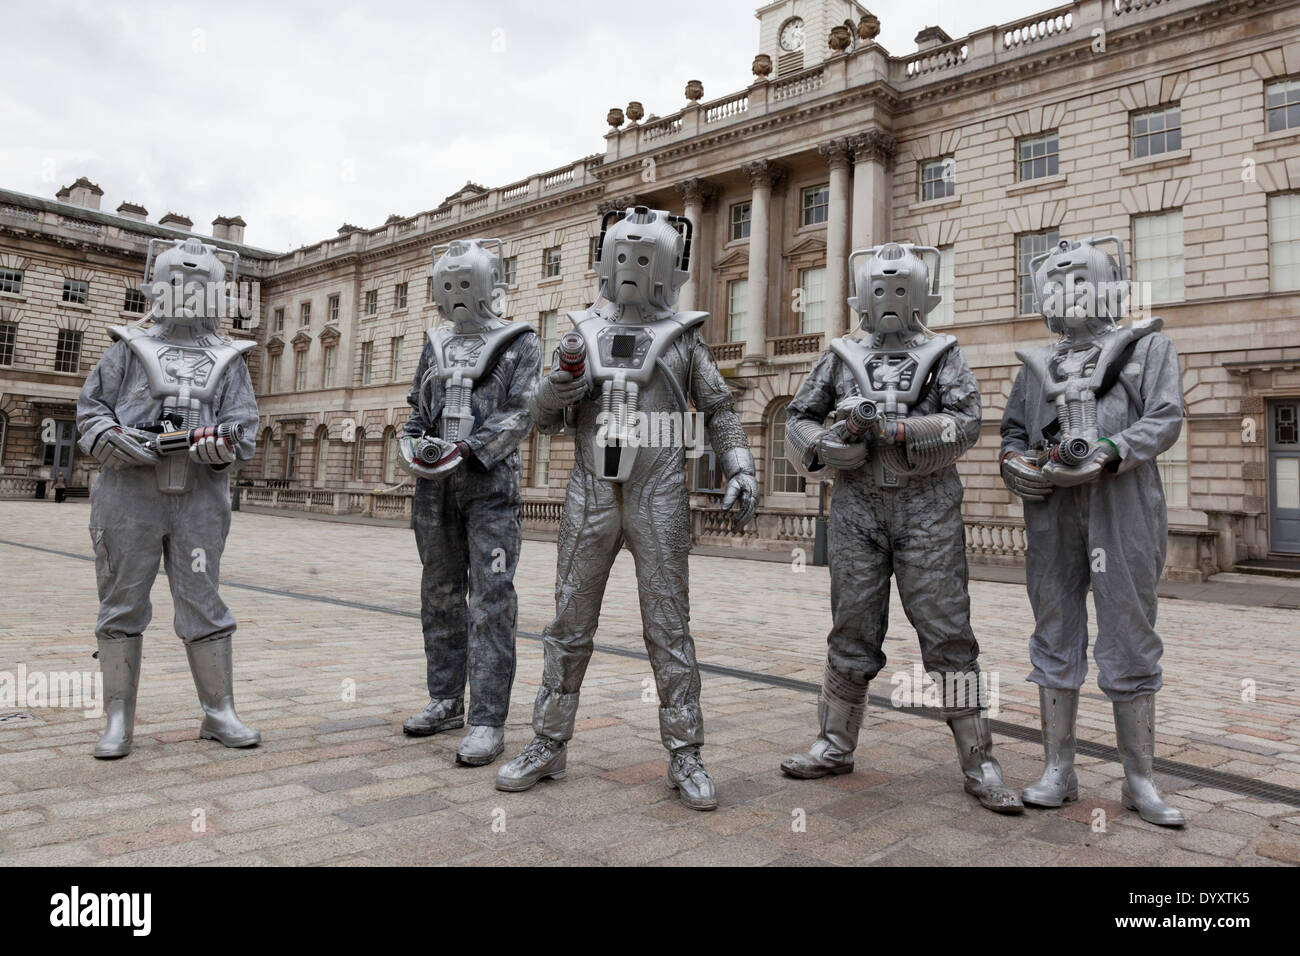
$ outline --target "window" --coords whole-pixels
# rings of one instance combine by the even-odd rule
[[[1266,86],[1266,125],[1269,132],[1300,128],[1300,77],[1271,83]]]
[[[64,278],[62,297],[62,302],[77,304],[86,304],[88,297],[88,285],[87,281]]]
[[[316,464],[315,485],[320,486],[326,485],[327,477],[329,443],[327,427],[323,426],[316,431]]]
[[[82,342],[82,332],[66,329],[59,329],[57,338],[54,367],[55,371],[62,372],[79,372],[80,357]]]
[[[551,310],[540,313],[538,323],[538,333],[541,341],[542,355],[542,362],[544,366],[549,366],[555,351],[559,344],[558,321],[558,314],[556,310]]]
[[[699,458],[687,459],[688,485],[692,492],[701,493],[723,493],[725,485],[725,478],[716,456],[711,447],[706,444]]]
[[[552,436],[538,433],[536,437],[535,452],[533,467],[533,486],[544,488],[549,486],[551,441]]]
[[[10,323],[0,323],[0,366],[12,366],[14,361],[17,325]]]
[[[306,327],[310,325],[311,321],[311,301],[300,303],[300,327]]]
[[[378,309],[378,294],[377,290],[370,290],[366,292],[366,314],[372,316],[377,315]]]
[[[599,237],[590,237],[589,244],[587,262],[587,267],[588,271],[594,270],[598,251]]]
[[[361,381],[363,385],[368,385],[372,383],[373,373],[373,342],[362,342],[361,347],[360,361]]]
[[[955,159],[951,156],[947,156],[921,163],[919,176],[920,184],[920,201],[928,201],[952,197],[955,193]]]
[[[544,278],[550,278],[559,277],[561,273],[561,251],[560,247],[551,247],[543,250],[543,274]]]
[[[355,445],[352,474],[353,480],[360,481],[364,480],[365,476],[366,436],[363,428],[358,428],[355,433]]]
[[[274,310],[274,331],[283,331],[285,324],[285,311],[282,307]]]
[[[1018,181],[1027,181],[1057,175],[1059,168],[1059,152],[1058,133],[1054,131],[1040,136],[1023,138],[1017,141]]]
[[[282,357],[280,352],[272,355],[270,359],[268,391],[279,391],[280,387],[280,383],[281,361]]]
[[[338,323],[340,316],[340,296],[336,294],[329,296],[327,306],[327,323]]]
[[[395,309],[406,309],[408,305],[408,283],[404,282],[395,285]]]
[[[8,420],[6,414],[0,413],[0,459],[3,459],[4,448],[7,431]]]
[[[295,391],[305,391],[307,388],[307,370],[308,366],[307,359],[308,354],[307,349],[300,349],[295,351],[294,356],[294,385]]]
[[[748,239],[750,235],[752,203],[747,201],[731,205],[730,211],[730,240]]]
[[[771,419],[769,455],[771,479],[771,492],[776,493],[788,493],[799,494],[805,491],[805,480],[787,459],[785,449],[788,400],[775,409]]]
[[[745,327],[748,310],[748,279],[737,279],[727,282],[727,342],[738,342],[745,340]]]
[[[335,383],[335,378],[337,347],[332,344],[324,346],[323,352],[323,365],[322,386],[325,388],[333,387]]]
[[[286,437],[286,446],[285,463],[283,477],[286,479],[292,479],[295,473],[297,461],[297,434],[288,434]]]
[[[7,293],[18,295],[22,293],[22,285],[24,273],[20,270],[16,270],[0,268],[0,293]]]
[[[829,188],[827,184],[807,188],[802,191],[802,201],[801,205],[802,213],[801,221],[804,226],[815,225],[824,223],[828,220],[829,197]]]
[[[1034,314],[1033,291],[1033,280],[1030,271],[1030,261],[1035,257],[1057,246],[1060,240],[1059,232],[1056,228],[1033,233],[1022,234],[1017,237],[1017,294],[1018,310],[1020,314]]]
[[[513,256],[503,258],[504,281],[511,286],[516,285],[517,257]]]
[[[1181,149],[1181,112],[1178,104],[1132,114],[1131,121],[1133,158],[1143,158]]]
[[[826,270],[824,266],[799,270],[800,303],[799,314],[800,334],[824,332],[826,319],[826,291],[825,286]]]
[[[1172,507],[1188,508],[1188,425],[1185,419],[1175,444],[1157,457],[1157,465],[1166,497],[1167,505]]]
[[[272,438],[273,434],[271,428],[264,429],[262,438],[263,458],[263,465],[262,474],[264,478],[271,478],[273,465],[273,452],[274,450]]]
[[[391,427],[385,430],[383,437],[383,451],[384,455],[383,480],[384,484],[394,484],[397,480],[397,469],[398,447],[395,430]]]
[[[1273,291],[1285,291],[1300,290],[1300,191],[1269,196],[1269,231],[1271,287]]]
[[[125,291],[124,301],[122,311],[130,313],[145,313],[147,306],[147,301],[145,295],[140,289],[134,288],[127,288]]]
[[[1136,217],[1133,221],[1134,251],[1134,279],[1143,284],[1144,300],[1153,303],[1180,302],[1184,297],[1184,254],[1182,209]]]
[[[391,357],[390,376],[390,380],[394,382],[400,381],[400,373],[402,352],[404,343],[404,336],[398,336],[392,338],[390,342],[390,353]]]
[[[955,267],[953,246],[940,247],[939,276],[939,293],[942,300],[925,319],[926,324],[931,327],[952,324],[955,320]],[[933,263],[927,262],[928,266],[933,267]]]
[[[430,304],[434,303],[433,282],[432,276],[428,276],[426,279],[426,303]]]

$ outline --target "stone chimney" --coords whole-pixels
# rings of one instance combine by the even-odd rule
[[[104,194],[102,189],[83,176],[79,178],[72,184],[64,187],[56,194],[56,198],[62,201],[88,209],[96,210],[100,209],[100,201]]]
[[[116,211],[119,216],[142,222],[147,220],[147,209],[140,205],[125,201],[117,207]]]
[[[193,227],[193,221],[186,216],[169,212],[162,217],[159,221],[159,225],[173,228],[188,232],[192,231]]]
[[[924,28],[916,35],[915,40],[919,52],[942,46],[953,40],[940,26],[929,26]]]
[[[230,219],[227,217],[219,216],[212,221],[212,238],[217,239],[224,240],[229,238],[228,232],[229,232]]]
[[[244,231],[247,223],[239,216],[237,215],[227,220],[227,227],[226,238],[231,242],[241,244],[244,242]]]

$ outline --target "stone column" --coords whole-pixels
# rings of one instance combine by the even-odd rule
[[[849,167],[852,150],[847,138],[839,138],[820,145],[819,151],[829,164],[829,202],[826,241],[827,282],[826,287],[827,297],[826,344],[834,337],[844,335],[849,329],[847,301],[847,263],[850,219],[849,198]]]
[[[892,136],[878,129],[874,129],[849,138],[854,157],[852,219],[852,250],[867,248],[889,240],[890,205],[888,169],[897,144]]]
[[[784,169],[776,163],[765,159],[742,165],[742,170],[750,179],[752,187],[748,267],[748,310],[745,334],[745,354],[742,361],[763,361],[766,357],[766,343],[768,296],[768,260],[770,236],[770,223],[769,208],[772,188],[784,176]]]
[[[693,311],[696,307],[696,293],[700,272],[699,262],[705,250],[701,230],[704,208],[718,191],[714,184],[700,178],[691,178],[675,185],[684,202],[684,214],[692,226],[692,249],[689,267],[689,278],[679,292],[678,309],[682,311]]]

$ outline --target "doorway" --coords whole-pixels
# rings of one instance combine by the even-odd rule
[[[1268,434],[1269,517],[1270,552],[1300,555],[1300,398],[1278,399],[1269,403]]]

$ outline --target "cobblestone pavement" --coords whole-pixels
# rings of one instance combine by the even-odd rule
[[[399,722],[423,705],[423,657],[417,615],[419,563],[406,529],[236,513],[223,567],[224,595],[236,614],[236,695],[242,717],[264,734],[261,748],[236,752],[197,738],[198,708],[181,645],[170,631],[171,603],[162,576],[155,589],[132,756],[105,763],[88,756],[102,723],[72,708],[0,705],[0,864],[997,864],[1272,864],[1300,862],[1300,710],[1297,693],[1300,612],[1283,608],[1166,599],[1160,613],[1166,651],[1157,754],[1180,764],[1232,776],[1217,786],[1167,774],[1162,783],[1191,820],[1183,832],[1161,831],[1118,806],[1120,767],[1103,755],[1079,759],[1082,801],[1065,809],[996,817],[962,793],[951,739],[944,724],[916,710],[870,707],[854,774],[821,781],[789,781],[776,770],[780,756],[807,746],[815,729],[815,695],[829,619],[826,569],[699,555],[692,558],[693,628],[705,673],[706,762],[719,786],[721,808],[712,814],[689,811],[667,790],[648,665],[643,658],[630,555],[616,563],[570,749],[569,778],[514,795],[493,790],[495,767],[468,769],[453,764],[459,732],[421,739],[403,737]],[[0,672],[91,671],[96,598],[85,503],[5,502],[0,513]],[[994,736],[1007,778],[1023,786],[1039,771],[1036,691],[1024,682],[1031,617],[1022,586],[976,580],[970,588],[984,668],[998,677],[1000,720],[1026,730]],[[507,756],[530,740],[529,718],[542,660],[537,636],[553,609],[554,545],[529,540],[520,565],[519,669],[507,731]],[[907,678],[920,654],[895,596],[885,675]],[[1079,738],[1113,747],[1110,707],[1090,680],[1081,707]],[[1250,780],[1270,785],[1275,802],[1246,794]],[[888,698],[891,683],[881,678],[872,692]]]

